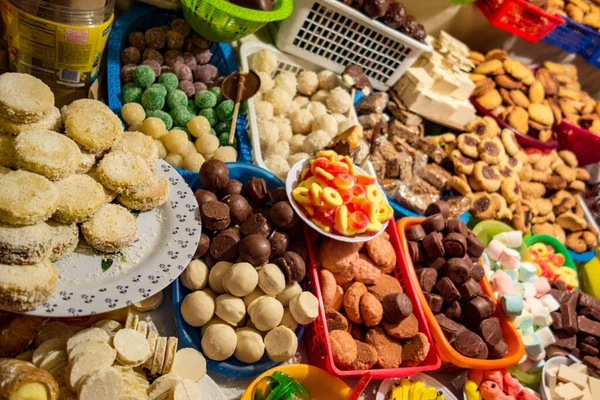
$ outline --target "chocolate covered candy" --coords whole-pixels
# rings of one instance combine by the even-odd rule
[[[434,314],[440,312],[444,301],[443,297],[437,294],[430,293],[424,292],[423,294],[428,305]]]
[[[426,292],[431,292],[437,281],[438,273],[435,269],[431,268],[422,268],[417,270],[417,274],[418,280],[422,290]]]
[[[240,181],[233,179],[229,179],[226,184],[222,188],[217,191],[218,195],[221,199],[226,196],[229,195],[238,194],[243,195],[243,185]]]
[[[419,223],[418,225],[414,225],[406,229],[405,233],[407,240],[412,241],[421,241],[426,235],[426,233],[423,228]]]
[[[227,183],[229,179],[229,171],[225,163],[219,160],[213,160],[215,159],[204,162],[199,172],[199,177],[201,182],[204,187],[210,190],[218,190],[224,187]]]
[[[268,261],[270,256],[271,248],[269,241],[264,236],[257,234],[250,234],[242,239],[239,244],[239,250],[240,258],[254,266],[258,266],[262,265]]]
[[[266,218],[260,213],[249,215],[240,226],[240,233],[244,235],[258,234],[266,238],[270,235],[271,230],[270,225]]]
[[[237,194],[230,194],[222,198],[221,202],[225,204],[229,207],[230,216],[230,220],[232,225],[236,225],[242,222],[247,218],[251,211],[251,207],[247,200],[241,195]]]
[[[459,301],[455,301],[450,304],[445,306],[443,309],[443,314],[447,316],[449,318],[455,321],[459,321],[463,319],[462,308],[461,304]]]
[[[286,283],[287,284],[293,281],[298,282],[302,281],[306,274],[306,266],[304,261],[301,256],[296,253],[291,251],[288,251],[283,254],[283,256],[276,259],[272,262],[275,264],[281,269],[284,275]]]
[[[502,332],[500,327],[499,318],[492,317],[481,321],[479,325],[479,332],[481,336],[485,342],[488,346],[493,346],[502,340]]]
[[[467,254],[471,257],[475,258],[479,258],[483,253],[485,246],[473,233],[469,233],[467,237]]]
[[[464,326],[454,321],[443,314],[436,314],[435,318],[439,325],[447,340],[451,343],[455,340],[457,335],[466,330]]]
[[[287,234],[277,231],[273,231],[269,237],[269,241],[271,246],[271,252],[270,259],[274,259],[280,257],[284,254],[287,249],[289,245],[289,238]]]
[[[464,221],[457,219],[451,219],[447,221],[446,226],[446,232],[447,234],[452,233],[458,233],[462,235],[462,236],[466,238],[469,234],[469,230],[467,226]]]
[[[408,244],[409,254],[413,263],[413,265],[418,265],[424,262],[426,257],[425,251],[422,246],[420,242],[409,241]]]
[[[480,321],[491,316],[495,310],[495,307],[492,299],[485,295],[481,295],[474,298],[463,306],[463,313],[466,319],[471,322]]]
[[[210,246],[211,242],[209,237],[206,234],[202,233],[195,253],[193,257],[194,258],[200,258],[204,256],[208,250]]]
[[[445,226],[445,220],[442,214],[438,213],[425,218],[421,224],[426,233],[436,232],[440,232],[444,230]]]
[[[395,293],[384,296],[382,303],[384,314],[387,320],[393,323],[399,323],[407,317],[413,312],[412,304],[408,296],[403,293]]]
[[[294,228],[298,226],[299,219],[292,207],[288,201],[281,201],[276,203],[271,207],[270,212],[270,220],[274,226],[283,230],[289,230]]]
[[[258,206],[262,206],[266,204],[269,199],[268,191],[265,179],[259,178],[253,178],[246,184],[245,189],[246,195],[249,201],[254,204]]]
[[[442,235],[438,232],[431,232],[425,236],[421,243],[428,257],[435,258],[443,256],[445,252],[442,241]]]
[[[465,237],[459,233],[454,232],[452,233],[448,233],[442,240],[445,251],[446,257],[455,257],[462,258],[466,253],[466,248],[467,246]]]
[[[458,290],[451,280],[447,277],[444,277],[438,281],[435,286],[438,292],[443,296],[446,301],[450,303],[460,298],[460,294]]]
[[[216,195],[212,192],[204,189],[199,189],[194,192],[194,195],[199,206],[200,206],[204,203],[210,201],[217,201],[218,199]]]
[[[226,204],[216,201],[209,201],[204,203],[200,207],[200,213],[203,226],[209,230],[215,231],[222,230],[228,227],[230,223],[230,215],[229,208]]]
[[[453,344],[456,350],[463,355],[467,357],[476,358],[482,358],[481,353],[485,351],[485,355],[487,356],[487,347],[480,336],[469,330],[465,330],[456,336],[456,338]]]
[[[218,233],[213,239],[210,245],[210,253],[217,261],[229,261],[234,259],[238,253],[238,244],[240,240],[239,234],[232,230],[225,230]]]
[[[448,203],[444,201],[438,201],[430,204],[426,209],[424,213],[425,216],[432,216],[436,214],[440,214],[442,215],[444,219],[448,219],[450,211]]]
[[[455,285],[459,286],[466,282],[470,277],[470,272],[471,262],[466,260],[463,258],[451,258],[445,263],[444,270],[445,274]]]
[[[481,285],[473,279],[469,279],[459,287],[459,292],[461,297],[461,301],[468,301],[474,297],[482,293]]]

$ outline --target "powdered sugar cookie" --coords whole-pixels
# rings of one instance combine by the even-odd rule
[[[81,162],[81,153],[76,143],[65,136],[58,133],[46,130],[31,130],[22,133],[14,140],[15,158],[16,166],[27,171],[39,174],[44,176],[51,180],[57,180],[67,176],[76,172]]]
[[[108,107],[99,101],[91,100],[82,103],[81,99],[62,109],[63,120],[66,134],[78,144],[82,147],[91,152],[107,150],[119,139],[123,132],[123,128],[119,119]]]
[[[120,151],[138,155],[152,168],[158,159],[158,148],[154,141],[151,137],[139,132],[125,132],[117,142],[112,146],[112,151]]]
[[[75,347],[81,343],[89,341],[90,342],[97,342],[108,343],[110,339],[109,335],[103,330],[99,328],[95,327],[91,327],[80,331],[68,339],[66,349],[69,354],[73,351]]]
[[[128,210],[121,206],[113,204],[105,204],[96,212],[92,218],[81,225],[81,229],[84,237],[88,244],[98,251],[107,252],[115,252],[133,243],[138,236],[137,224],[135,219]]]
[[[36,129],[49,130],[57,132],[60,132],[62,128],[62,120],[60,112],[58,108],[52,106],[42,117],[39,121],[32,123],[20,123],[9,120],[0,116],[0,133],[3,133],[16,136],[25,131]]]
[[[49,257],[51,261],[55,261],[72,253],[78,245],[79,239],[79,230],[76,223],[68,224],[63,224],[50,220],[47,223],[51,230],[50,239],[50,248]]]
[[[130,329],[122,329],[116,333],[113,339],[113,344],[117,352],[117,359],[122,365],[136,366],[140,365],[150,357],[151,355],[149,344],[145,336],[136,330]]]
[[[55,289],[57,280],[57,273],[52,263],[47,258],[41,263],[23,266],[13,266],[4,264],[0,264],[0,276],[2,276],[2,280],[0,280],[0,309],[11,311],[24,311],[33,309],[48,299],[53,293]]]
[[[111,367],[104,367],[88,375],[82,380],[78,393],[78,400],[119,399],[124,387],[123,380],[118,371]]]
[[[133,210],[146,211],[160,206],[165,203],[169,195],[169,184],[164,174],[158,170],[154,170],[150,179],[139,189],[132,192],[120,195],[118,201],[124,206]]]
[[[60,195],[59,205],[53,216],[55,220],[66,224],[74,222],[79,223],[86,221],[104,204],[105,198],[104,192],[102,186],[91,177],[87,175],[83,175],[73,174],[55,183]]]
[[[29,226],[17,226],[4,224],[0,224],[0,263],[12,265],[20,265],[35,264],[41,262],[48,254],[51,248],[51,231],[46,223],[43,222],[38,224]]]
[[[4,134],[0,134],[0,165],[9,168],[13,168],[15,163],[14,154],[14,137]]]
[[[80,388],[86,375],[91,374],[105,367],[111,367],[115,360],[112,353],[104,352],[99,353],[85,352],[78,355],[70,361],[65,373],[66,382],[69,388],[77,392]]]
[[[0,114],[5,118],[15,122],[24,123],[30,123],[39,121],[54,105],[55,98],[53,93],[49,87],[39,79],[28,74],[16,73],[6,73],[0,76]]]
[[[97,171],[98,177],[102,185],[118,193],[122,193],[128,191],[134,191],[140,189],[150,178],[152,174],[151,169],[140,156],[133,154],[121,152],[111,152],[104,157],[98,164]]]
[[[100,181],[98,177],[97,170],[96,168],[92,168],[86,173],[96,181],[101,184],[104,192],[105,198],[105,203],[110,203],[116,198],[117,194],[116,192],[110,189],[103,185]]]
[[[53,183],[43,176],[28,172],[19,170],[0,176],[0,221],[10,224],[21,225],[33,225],[46,220],[54,213],[58,205],[59,199],[59,194],[57,189]]]

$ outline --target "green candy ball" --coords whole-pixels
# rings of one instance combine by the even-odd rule
[[[212,108],[217,105],[217,96],[209,90],[204,90],[197,93],[194,98],[196,104],[198,108],[203,109]]]
[[[198,115],[203,116],[209,121],[211,127],[215,125],[217,121],[216,111],[212,108],[208,108],[200,110]]]
[[[142,96],[141,103],[145,109],[150,110],[160,110],[164,107],[165,103],[165,98],[159,89],[151,88],[147,88],[144,92]]]
[[[159,83],[154,83],[149,87],[160,91],[162,95],[166,97],[168,92],[166,87],[163,85]]]
[[[229,133],[231,129],[232,122],[230,121],[220,121],[215,125],[214,129],[219,135],[223,133]]]
[[[220,146],[230,146],[235,147],[236,145],[236,143],[235,136],[232,144],[229,144],[229,133],[223,133],[218,136],[219,138]]]
[[[217,103],[220,103],[224,101],[225,99],[224,95],[223,95],[220,87],[219,86],[215,86],[209,89],[209,91],[213,93],[217,98]]]
[[[232,120],[235,104],[232,100],[225,100],[216,107],[216,113],[219,120],[224,121],[228,121]]]
[[[137,86],[133,83],[127,83],[122,89],[122,104],[133,103],[140,103],[143,93],[143,89]]]
[[[161,74],[158,80],[159,83],[165,86],[165,88],[169,91],[177,89],[179,84],[179,81],[177,77],[174,73],[167,73]]]
[[[150,66],[146,65],[138,65],[132,72],[132,77],[134,82],[139,86],[143,88],[146,88],[153,84],[156,78],[154,71]]]
[[[173,120],[171,116],[167,112],[160,110],[155,110],[151,112],[150,113],[149,117],[154,117],[159,118],[165,123],[166,127],[167,130],[171,130],[173,126]]]
[[[247,101],[245,101],[240,103],[239,114],[242,115],[246,115],[248,111],[248,106]]]
[[[187,108],[187,104],[186,106],[181,105],[175,107],[171,109],[170,114],[173,120],[174,125],[179,126],[184,126],[194,117]]]
[[[194,115],[197,115],[199,110],[194,101],[191,97],[190,99],[189,97],[187,107],[190,112]]]
[[[170,91],[167,95],[167,103],[169,107],[169,108],[173,109],[179,106],[183,106],[187,107],[188,105],[188,99],[186,93],[181,90],[177,89]]]
[[[217,135],[216,131],[212,128],[211,128],[208,133],[214,136],[218,136]]]

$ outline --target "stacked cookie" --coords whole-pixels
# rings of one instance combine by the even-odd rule
[[[364,244],[340,242],[329,239],[323,241],[318,253],[320,266],[319,277],[325,312],[326,321],[334,361],[341,369],[358,370],[367,370],[376,366],[384,369],[415,366],[426,359],[430,346],[427,336],[419,332],[419,323],[414,315],[411,301],[403,291],[397,279],[392,275],[397,259],[386,232]]]

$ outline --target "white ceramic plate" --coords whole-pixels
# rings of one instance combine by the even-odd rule
[[[443,394],[446,400],[457,400],[453,393],[445,386],[435,379],[428,375],[423,373],[418,373],[408,378],[412,381],[422,380],[426,387],[434,387]],[[393,384],[400,381],[402,378],[390,378],[382,381],[377,391],[375,399],[378,400],[385,400],[388,393]]]
[[[293,165],[287,176],[286,183],[286,192],[292,206],[296,212],[302,219],[307,224],[314,230],[327,237],[340,241],[356,243],[369,241],[383,232],[387,228],[389,221],[383,222],[381,230],[374,234],[365,234],[349,237],[326,232],[311,221],[304,213],[293,198],[292,193],[293,189],[298,186],[300,174],[304,168],[306,168],[310,165],[308,160],[302,160]],[[355,169],[358,173],[365,174],[369,173],[357,166],[355,166]],[[377,184],[383,194],[385,193],[378,183]],[[384,194],[384,200],[388,202]]]
[[[169,201],[157,208],[137,215],[139,237],[134,244],[113,255],[102,254],[94,250],[82,239],[74,253],[57,261],[55,266],[59,274],[59,280],[54,295],[45,303],[26,314],[48,317],[70,317],[91,315],[115,310],[128,306],[154,294],[166,287],[182,273],[192,257],[197,247],[201,231],[201,224],[197,208],[197,203],[192,191],[181,176],[162,159],[157,165],[165,174],[170,184]]]

